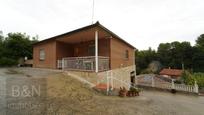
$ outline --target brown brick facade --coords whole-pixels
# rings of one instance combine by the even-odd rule
[[[33,67],[46,68],[51,68],[56,69],[57,67],[57,60],[60,60],[65,57],[78,57],[91,56],[95,56],[95,34],[94,34],[97,30],[98,34],[98,55],[101,56],[109,57],[110,65],[109,63],[110,69],[114,69],[134,65],[134,58],[135,60],[134,50],[135,48],[113,33],[97,22],[98,23],[88,26],[60,35],[44,40],[35,44],[34,43],[33,54]],[[45,58],[44,60],[40,60],[40,50],[44,50],[45,54]]]
[[[112,38],[110,44],[111,50],[110,55],[111,69],[114,69],[122,67],[126,67],[132,65],[133,65],[134,61],[132,60],[136,59],[134,57],[134,49],[130,47],[126,44],[118,40],[119,39]],[[125,53],[127,50],[129,55],[127,59],[125,56]]]
[[[51,68],[55,69],[56,67],[56,42],[54,41],[50,41],[48,42],[36,45],[33,49],[33,67],[44,68]],[[40,50],[44,50],[45,52],[45,60],[40,60]]]

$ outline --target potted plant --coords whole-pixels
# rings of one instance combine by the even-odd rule
[[[139,92],[142,91],[138,88],[131,87],[128,92],[128,96],[131,96],[129,97],[134,96],[139,96]]]
[[[120,86],[119,96],[121,97],[125,97],[127,95],[127,91],[125,87],[121,88]]]

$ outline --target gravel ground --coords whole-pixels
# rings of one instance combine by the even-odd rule
[[[88,86],[76,80],[71,77],[64,75],[61,71],[57,71],[45,69],[23,68],[0,68],[0,80],[1,90],[0,101],[0,115],[203,115],[204,111],[204,97],[197,96],[193,96],[177,94],[173,94],[165,92],[153,91],[142,91],[140,97],[128,98],[122,98],[115,96],[105,96],[96,92],[92,89],[88,88]],[[25,90],[24,86],[33,86],[37,89],[41,86],[39,91],[34,91],[34,93],[29,93],[25,91],[32,91],[32,87],[29,89]],[[13,92],[12,87],[17,86],[21,88]],[[40,95],[38,94],[40,90]]]

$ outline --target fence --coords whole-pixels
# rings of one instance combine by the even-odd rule
[[[129,89],[131,85],[130,80],[130,73],[135,70],[135,66],[130,66],[126,67],[122,67],[118,69],[109,70],[109,71],[97,73],[99,74],[97,75],[98,79],[97,84],[106,84],[106,85],[107,95],[108,93],[108,92],[114,88],[119,89],[121,87],[126,87],[124,88]]]
[[[64,58],[61,60],[56,61],[58,62],[57,67],[60,68],[70,70],[76,70],[91,71],[95,71],[95,56],[88,56],[84,57],[70,57]],[[99,64],[98,67],[99,71],[104,71],[109,70],[109,57],[98,56],[98,60]]]
[[[157,78],[153,76],[148,77],[150,78],[137,78],[136,81],[137,79],[136,83],[137,83],[136,85],[140,86],[144,86],[157,88],[164,89],[170,89],[168,90],[174,89],[178,91],[181,91],[194,93],[198,93],[198,86],[196,82],[195,83],[192,87],[192,85],[178,84],[174,83],[174,80],[172,80],[171,84],[170,82],[166,82],[159,80],[157,80]]]

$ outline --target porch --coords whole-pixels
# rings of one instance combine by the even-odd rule
[[[57,62],[57,66],[59,69],[68,70],[84,71],[88,71],[93,72],[95,71],[96,65],[95,60],[96,62],[96,57],[94,56],[87,56],[83,57],[66,57],[61,59],[63,60],[58,60]],[[109,66],[109,57],[102,56],[98,56],[98,70],[99,72],[104,71],[106,71],[110,69]]]
[[[92,28],[88,29],[78,32],[73,32],[73,34],[61,38],[56,40],[56,67],[59,69],[68,70],[87,71],[94,72],[98,72],[105,71],[110,69],[110,39],[112,36],[107,32],[100,28],[96,27],[97,28]]]

